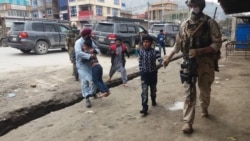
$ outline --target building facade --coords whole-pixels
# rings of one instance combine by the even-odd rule
[[[40,18],[49,19],[58,19],[59,21],[59,0],[31,0],[31,4],[32,8],[31,12],[32,14],[32,19],[42,19]]]
[[[121,9],[121,0],[68,0],[69,10],[69,20],[75,24],[76,24],[78,28],[82,28],[85,23],[94,23],[98,21],[102,21],[106,20],[106,17],[111,16],[115,16],[120,17]]]
[[[0,0],[0,14],[1,18],[4,18],[5,20],[6,27],[10,27],[13,21],[20,20],[32,19],[31,18],[31,14],[30,9],[31,11],[30,1],[28,0]]]

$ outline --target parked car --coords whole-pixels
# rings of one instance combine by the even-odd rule
[[[131,53],[135,51],[136,38],[139,34],[143,32],[147,34],[148,33],[146,29],[142,26],[138,24],[132,23],[126,23],[108,22],[101,22],[97,24],[92,34],[93,38],[93,40],[95,43],[99,48],[101,52],[101,53],[105,54],[109,53],[110,45],[115,43],[115,39],[117,38],[121,38],[124,44],[125,43],[127,47],[127,50]]]
[[[95,26],[96,28],[96,23],[92,23],[94,24],[83,24],[85,25],[82,27],[86,28],[84,27],[89,28],[93,30],[94,30]]]
[[[166,37],[165,42],[166,42],[166,46],[170,46],[170,47],[174,46],[176,39],[176,35],[177,35],[179,31],[179,27],[181,27],[177,24],[173,23],[161,23],[163,24],[158,23],[156,24],[152,24],[149,30],[149,34],[153,36],[157,37],[157,36],[160,32],[161,28],[162,29]]]
[[[7,43],[10,47],[18,49],[22,52],[25,53],[30,53],[33,49],[36,54],[46,54],[48,51],[48,49],[62,48],[60,49],[65,50],[65,42],[67,33],[70,28],[70,27],[58,22],[38,21],[14,21],[7,35]]]

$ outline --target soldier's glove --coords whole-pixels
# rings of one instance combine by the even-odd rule
[[[170,61],[170,57],[166,56],[163,63],[164,68],[166,68],[168,65]]]

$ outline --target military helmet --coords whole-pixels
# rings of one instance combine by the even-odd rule
[[[205,7],[205,0],[186,0],[186,2],[185,2],[187,6],[189,6],[193,4],[199,5],[202,11]]]

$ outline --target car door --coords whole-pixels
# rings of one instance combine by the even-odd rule
[[[131,38],[129,33],[128,32],[128,28],[127,24],[120,24],[117,26],[117,30],[116,28],[118,36],[122,39],[123,43],[124,42],[130,43]]]
[[[70,28],[66,26],[59,24],[57,26],[58,28],[60,40],[60,46],[64,46],[63,47],[65,46],[66,38],[68,31]]]
[[[46,38],[49,42],[51,46],[51,48],[54,48],[60,46],[60,35],[58,31],[56,29],[55,24],[51,23],[44,23],[45,36]]]
[[[137,37],[137,34],[135,25],[128,25],[128,33],[131,39],[130,40],[130,44],[133,49],[135,46],[135,41]]]

